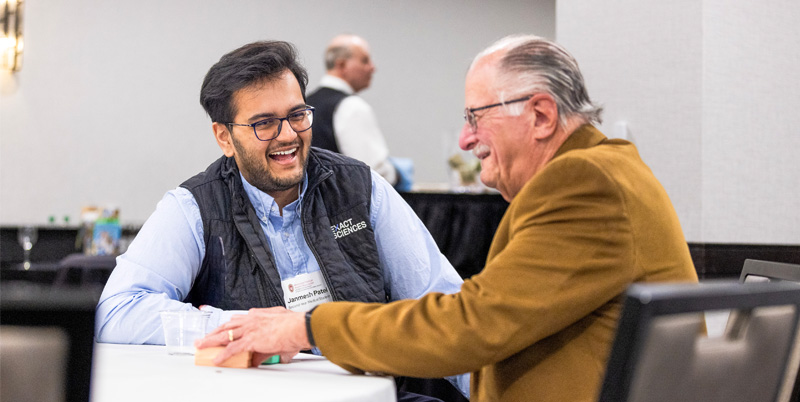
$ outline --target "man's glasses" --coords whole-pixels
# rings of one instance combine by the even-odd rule
[[[303,132],[311,128],[315,108],[307,105],[306,108],[291,112],[285,118],[270,117],[252,124],[224,123],[230,126],[243,126],[252,127],[256,138],[262,141],[270,141],[280,136],[282,124],[285,119],[293,130],[298,133]]]
[[[478,116],[475,115],[475,112],[506,105],[529,100],[533,97],[533,95],[529,95],[524,97],[507,101],[479,107],[473,108],[465,108],[464,113],[464,119],[468,122],[473,133],[477,132],[477,122]]]

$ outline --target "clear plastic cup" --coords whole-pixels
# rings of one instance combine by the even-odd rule
[[[165,339],[165,343],[168,353],[172,355],[179,354],[186,354],[193,355],[195,352],[194,341],[205,336],[206,332],[206,326],[211,313],[202,311],[192,310],[182,311],[161,311],[160,313]]]

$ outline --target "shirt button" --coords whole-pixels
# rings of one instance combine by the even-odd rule
[[[289,237],[289,233],[288,232],[284,232],[284,237],[288,238]]]

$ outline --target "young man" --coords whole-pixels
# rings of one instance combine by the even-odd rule
[[[211,118],[214,136],[224,155],[202,172],[166,194],[118,263],[107,283],[98,305],[96,334],[98,342],[163,344],[164,339],[158,311],[201,308],[212,313],[209,330],[252,307],[284,306],[301,312],[331,300],[379,302],[419,297],[431,291],[454,293],[463,282],[438,248],[423,224],[390,185],[365,164],[344,156],[310,147],[314,109],[305,104],[306,71],[298,62],[293,46],[285,42],[258,42],[241,47],[222,57],[209,71],[202,85],[201,103]]]

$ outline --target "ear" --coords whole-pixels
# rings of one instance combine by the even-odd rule
[[[544,140],[550,138],[556,131],[559,125],[558,108],[555,100],[551,95],[544,93],[535,94],[528,102],[526,106],[532,109],[535,117],[531,123],[531,129],[534,133],[534,137],[538,140]]]
[[[223,152],[225,156],[230,157],[234,156],[234,146],[232,141],[231,134],[227,125],[217,122],[212,123],[212,129],[213,129],[215,138],[219,146]]]
[[[341,71],[344,70],[346,64],[349,59],[350,58],[342,57],[335,61],[335,70]]]

